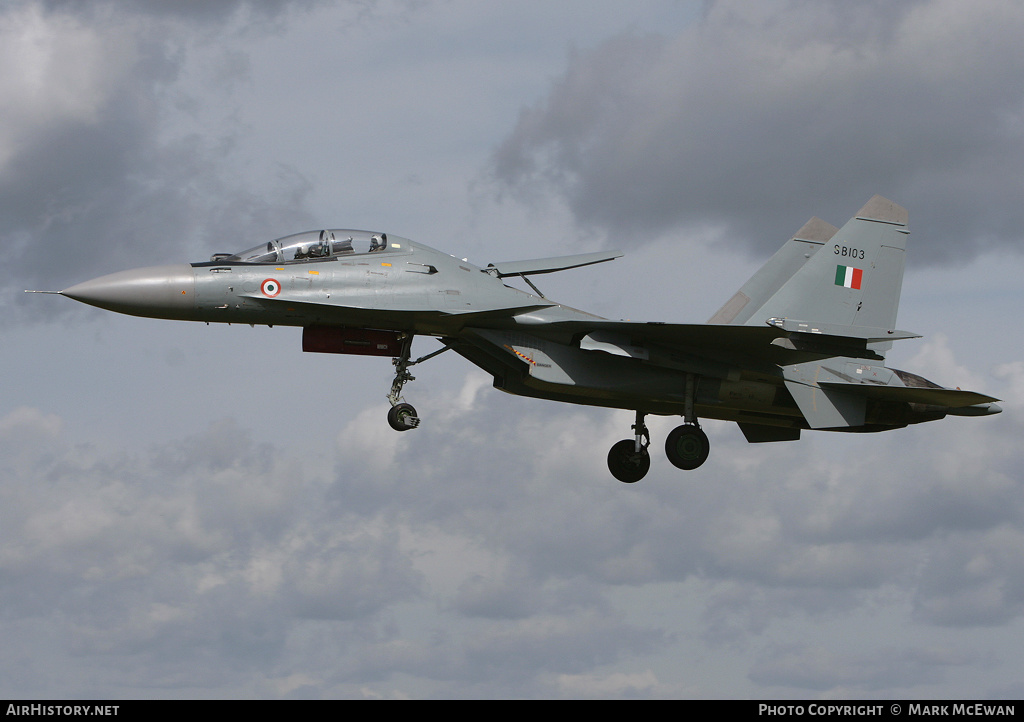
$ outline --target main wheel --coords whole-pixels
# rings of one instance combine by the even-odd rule
[[[613,476],[620,481],[626,483],[635,483],[646,475],[650,466],[650,457],[646,448],[642,448],[638,453],[635,448],[636,444],[635,440],[628,439],[615,443],[608,454],[608,467]]]
[[[396,431],[403,431],[418,427],[419,421],[415,408],[411,404],[405,403],[399,403],[390,409],[387,416],[389,425]]]
[[[666,454],[670,462],[679,469],[692,470],[702,465],[708,457],[710,449],[709,441],[705,433],[698,427],[692,424],[685,424],[672,430],[666,440]]]

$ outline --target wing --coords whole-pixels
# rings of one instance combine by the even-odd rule
[[[739,355],[756,362],[784,365],[837,356],[878,360],[883,358],[868,346],[885,330],[842,327],[842,335],[826,332],[834,329],[794,330],[800,327],[789,322],[771,326],[744,326],[728,324],[673,324],[669,323],[592,320],[556,322],[546,325],[545,329],[578,339],[582,349],[608,352],[617,355],[647,359],[652,350],[719,358],[734,358]],[[886,338],[910,338],[915,336],[904,332],[894,332]],[[857,335],[847,335],[855,331]]]

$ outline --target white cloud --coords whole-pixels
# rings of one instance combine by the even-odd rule
[[[996,366],[993,372],[996,377],[1008,384],[1008,393],[1004,394],[1008,402],[1014,406],[1019,407],[1024,404],[1024,361],[1013,361]]]

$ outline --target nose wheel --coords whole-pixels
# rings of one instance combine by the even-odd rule
[[[403,431],[419,427],[420,420],[416,413],[415,408],[410,404],[402,402],[395,405],[388,412],[387,418],[390,426],[397,431]]]

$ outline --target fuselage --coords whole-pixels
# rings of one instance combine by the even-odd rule
[[[420,418],[401,392],[412,376],[407,368],[450,348],[493,376],[495,387],[517,395],[635,411],[634,438],[617,442],[608,454],[609,469],[616,478],[632,483],[646,474],[650,464],[645,414],[680,415],[685,422],[669,434],[664,445],[669,462],[681,469],[696,469],[708,458],[709,440],[699,426],[699,417],[736,421],[748,442],[796,441],[803,429],[857,432],[888,430],[953,414],[970,416],[1000,413],[994,398],[981,393],[941,387],[918,376],[885,367],[885,353],[894,342],[919,336],[895,328],[908,233],[906,209],[876,195],[841,229],[813,218],[731,297],[708,324],[654,323],[608,320],[547,299],[527,277],[609,261],[622,253],[606,251],[478,266],[407,239],[376,232],[334,229],[300,233],[259,244],[239,253],[218,253],[205,262],[124,271],[81,283],[59,293],[79,301],[130,315],[204,322],[303,327],[303,351],[391,356],[395,367],[387,422],[399,432],[420,426]],[[417,335],[439,339],[442,349],[413,361],[410,344]],[[502,279],[521,277],[536,294],[507,285]]]
[[[458,331],[470,316],[498,311],[507,318],[513,311],[549,308],[557,318],[593,317],[508,286],[478,266],[408,240],[392,236],[385,247],[371,251],[305,255],[301,258],[244,259],[244,254],[222,254],[208,262],[143,268],[119,272],[81,283],[62,291],[62,295],[112,311],[146,317],[221,323],[300,326],[323,324],[382,328],[424,335],[443,336]],[[352,235],[366,232],[332,231]]]
[[[335,230],[296,234],[235,254],[216,254],[210,261],[121,271],[62,290],[63,295],[104,309],[137,316],[215,323],[384,330],[412,336],[432,336],[493,376],[495,387],[514,394],[580,404],[629,409],[664,415],[684,414],[689,374],[697,379],[692,391],[696,414],[703,417],[797,429],[808,428],[800,409],[787,391],[779,367],[764,358],[745,358],[732,351],[713,348],[663,348],[648,344],[639,354],[631,352],[629,335],[598,336],[578,330],[606,320],[505,284],[493,267],[483,268],[408,239],[365,231]],[[940,418],[949,410],[922,404],[873,400],[868,403],[861,431],[882,430]],[[833,365],[840,370],[853,359],[837,358]]]

